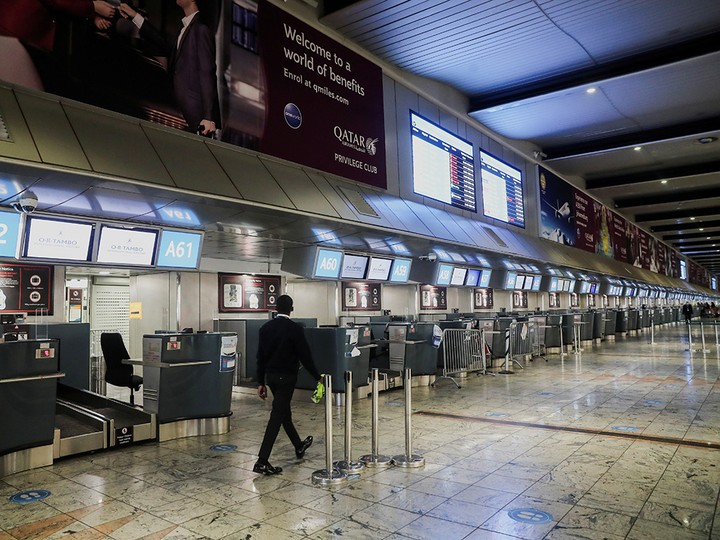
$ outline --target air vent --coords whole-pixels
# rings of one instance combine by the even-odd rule
[[[347,199],[349,203],[353,206],[358,213],[373,217],[379,217],[379,215],[365,198],[363,194],[358,191],[340,186],[338,186]]]
[[[486,227],[482,227],[483,230],[500,246],[508,249],[508,245],[492,230]]]
[[[5,123],[4,118],[1,111],[0,112],[0,140],[11,141],[12,141],[9,131]]]

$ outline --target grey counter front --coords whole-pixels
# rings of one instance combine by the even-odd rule
[[[231,415],[231,403],[233,380],[236,367],[236,351],[237,335],[233,333],[216,333],[172,334],[148,334],[143,337],[143,407],[146,412],[156,413],[158,424],[181,420],[225,417]]]

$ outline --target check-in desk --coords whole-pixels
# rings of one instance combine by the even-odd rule
[[[603,313],[604,331],[604,339],[607,341],[615,341],[615,335],[617,331],[617,325],[618,311],[614,310],[607,310]]]
[[[131,360],[126,363],[140,363],[143,367],[143,407],[145,411],[156,414],[158,427],[158,439],[162,441],[190,436],[227,433],[230,428],[232,386],[235,374],[237,335],[229,332],[178,334],[146,334],[143,338],[143,357],[141,362]]]
[[[616,316],[616,329],[615,333],[624,336],[628,331],[628,310],[615,310]]]
[[[651,310],[645,308],[640,310],[640,318],[639,329],[649,328],[651,324]]]
[[[592,339],[595,343],[599,344],[602,340],[604,336],[605,324],[605,311],[603,310],[593,311]]]
[[[0,343],[0,477],[22,471],[51,464],[53,460],[53,448],[57,382],[64,375],[58,371],[59,361],[59,341],[54,339],[45,340],[28,340]]]
[[[627,312],[627,329],[628,335],[636,335],[640,327],[640,319],[639,310],[631,308]]]
[[[370,351],[374,346],[371,342],[371,334],[370,327],[366,325],[350,327],[332,327],[306,328],[304,332],[310,348],[314,363],[320,373],[327,374],[332,377],[332,390],[334,394],[343,393],[347,391],[345,380],[345,372],[349,370],[352,374],[352,386],[351,391],[368,384],[369,361]],[[315,389],[317,383],[305,369],[300,369],[296,388],[311,390]]]

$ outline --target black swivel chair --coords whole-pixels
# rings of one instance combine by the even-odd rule
[[[132,365],[123,364],[121,360],[130,358],[120,333],[103,333],[101,336],[101,347],[106,366],[105,381],[111,385],[129,388],[131,392],[130,397],[130,403],[134,406],[134,391],[138,391],[143,382],[143,378],[133,374],[133,369]]]

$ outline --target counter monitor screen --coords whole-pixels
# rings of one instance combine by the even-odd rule
[[[384,281],[388,280],[392,263],[392,259],[377,258],[371,256],[367,274],[367,280],[373,280]]]
[[[506,276],[505,287],[503,288],[510,290],[514,289],[517,276],[518,275],[514,272],[508,272]]]
[[[534,276],[529,275],[525,276],[525,280],[523,286],[523,290],[529,291],[532,290],[533,284],[533,277]]]
[[[90,260],[94,227],[94,223],[69,221],[35,217],[27,217],[23,257],[58,260],[81,261],[86,262]]]
[[[590,284],[590,293],[593,294],[597,294],[598,290],[598,285],[597,283],[594,283]]]
[[[590,292],[590,286],[589,282],[582,281],[580,284],[580,294],[586,294]]]
[[[394,259],[393,261],[391,274],[390,275],[390,282],[399,283],[406,283],[409,279],[411,264],[412,261],[408,259]]]
[[[337,279],[339,276],[342,258],[342,252],[334,250],[320,248],[317,250],[315,264],[313,271],[313,278],[322,278]]]
[[[540,291],[542,276],[537,275],[533,277],[532,291]]]
[[[476,212],[476,204],[473,145],[434,123],[411,111],[410,113],[413,174],[413,191],[417,194],[466,210]]]
[[[525,276],[523,275],[517,275],[515,281],[514,286],[513,288],[517,290],[522,290],[524,287]]]
[[[477,287],[481,275],[481,271],[476,269],[468,269],[465,281],[465,286]]]
[[[451,265],[443,264],[439,264],[436,282],[437,285],[449,285],[451,279],[453,268]]]
[[[481,275],[479,282],[479,286],[483,288],[487,288],[489,287],[490,279],[492,274],[492,270],[489,270],[483,269]]]
[[[122,228],[103,225],[100,230],[100,236],[96,262],[108,264],[116,264],[136,266],[152,266],[158,232],[154,230]]]
[[[521,171],[481,150],[480,155],[482,189],[483,215],[520,227],[525,228],[522,175]]]
[[[460,286],[464,285],[467,269],[458,267],[455,267],[452,272],[450,285],[456,286]]]
[[[550,292],[557,292],[559,283],[557,277],[552,277],[550,281]]]
[[[364,279],[368,263],[369,258],[366,256],[353,255],[344,253],[340,275],[340,279]]]

